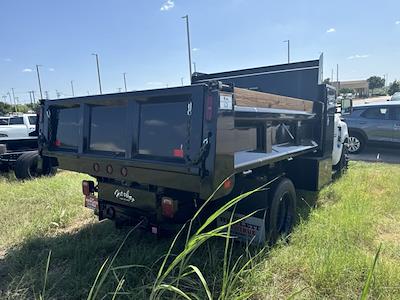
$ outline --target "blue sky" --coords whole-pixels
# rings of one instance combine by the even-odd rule
[[[1,16],[0,21],[0,98],[13,88],[21,103],[29,100],[28,90],[34,90],[38,93],[35,65],[40,63],[43,89],[48,90],[51,98],[56,98],[56,90],[66,97],[71,95],[70,81],[74,80],[75,94],[83,95],[98,93],[95,57],[90,54],[94,52],[99,53],[103,92],[116,92],[123,87],[123,72],[127,73],[128,90],[180,85],[182,76],[188,84],[187,54],[184,15],[189,14],[193,58],[199,72],[214,72],[282,63],[286,63],[286,44],[282,41],[291,39],[291,61],[315,59],[324,52],[324,77],[330,77],[332,69],[339,63],[341,80],[362,79],[370,76],[388,74],[389,80],[400,79],[400,0],[374,1],[320,1],[202,0],[149,0],[145,1],[123,0],[106,1],[102,0],[1,0],[0,5]]]

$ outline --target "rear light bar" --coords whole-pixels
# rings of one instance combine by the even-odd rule
[[[95,186],[93,181],[89,181],[83,180],[82,183],[82,193],[86,196],[88,196],[94,193],[95,191]]]
[[[169,218],[173,218],[177,210],[177,201],[172,199],[173,198],[166,197],[162,197],[161,203],[162,211],[162,215],[165,217]]]

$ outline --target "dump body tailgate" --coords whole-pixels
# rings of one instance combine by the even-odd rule
[[[96,177],[105,177],[120,180],[127,180],[170,187],[179,187],[185,190],[198,190],[200,185],[199,180],[200,165],[195,163],[200,155],[203,138],[204,100],[208,91],[205,85],[194,85],[194,86],[104,95],[45,101],[42,107],[41,149],[43,154],[57,159],[61,168],[90,174]],[[176,176],[171,176],[172,171]]]

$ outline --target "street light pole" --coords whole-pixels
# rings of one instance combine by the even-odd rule
[[[123,76],[124,82],[125,92],[127,92],[127,87],[126,78],[126,74],[124,71]]]
[[[75,96],[74,89],[73,80],[70,81],[71,86],[72,96],[74,97]]]
[[[98,54],[96,53],[92,53],[92,56],[93,54],[96,58],[96,62],[97,70],[98,79],[100,94],[102,94],[101,80],[100,76],[99,63]]]
[[[42,66],[40,65],[36,65],[36,69],[37,73],[38,82],[40,94],[40,99],[43,99],[43,96],[41,83],[39,70],[39,66]]]
[[[290,40],[286,40],[282,42],[288,43],[287,44],[287,60],[289,65],[290,61]]]
[[[190,75],[189,80],[190,84],[192,81],[192,68],[191,51],[190,40],[189,23],[189,19],[188,15],[184,15],[186,16],[181,17],[186,20],[186,29],[187,37],[188,51],[189,67],[189,71]]]

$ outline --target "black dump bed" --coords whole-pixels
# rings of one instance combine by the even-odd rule
[[[90,174],[105,183],[125,183],[185,191],[197,194],[199,198],[206,199],[224,179],[233,174],[295,157],[307,153],[312,153],[321,148],[321,124],[324,117],[324,104],[312,99],[304,99],[242,89],[216,81],[206,81],[192,86],[54,100],[42,101],[39,142],[41,155],[51,158],[60,168]],[[215,196],[230,194],[235,182]]]

